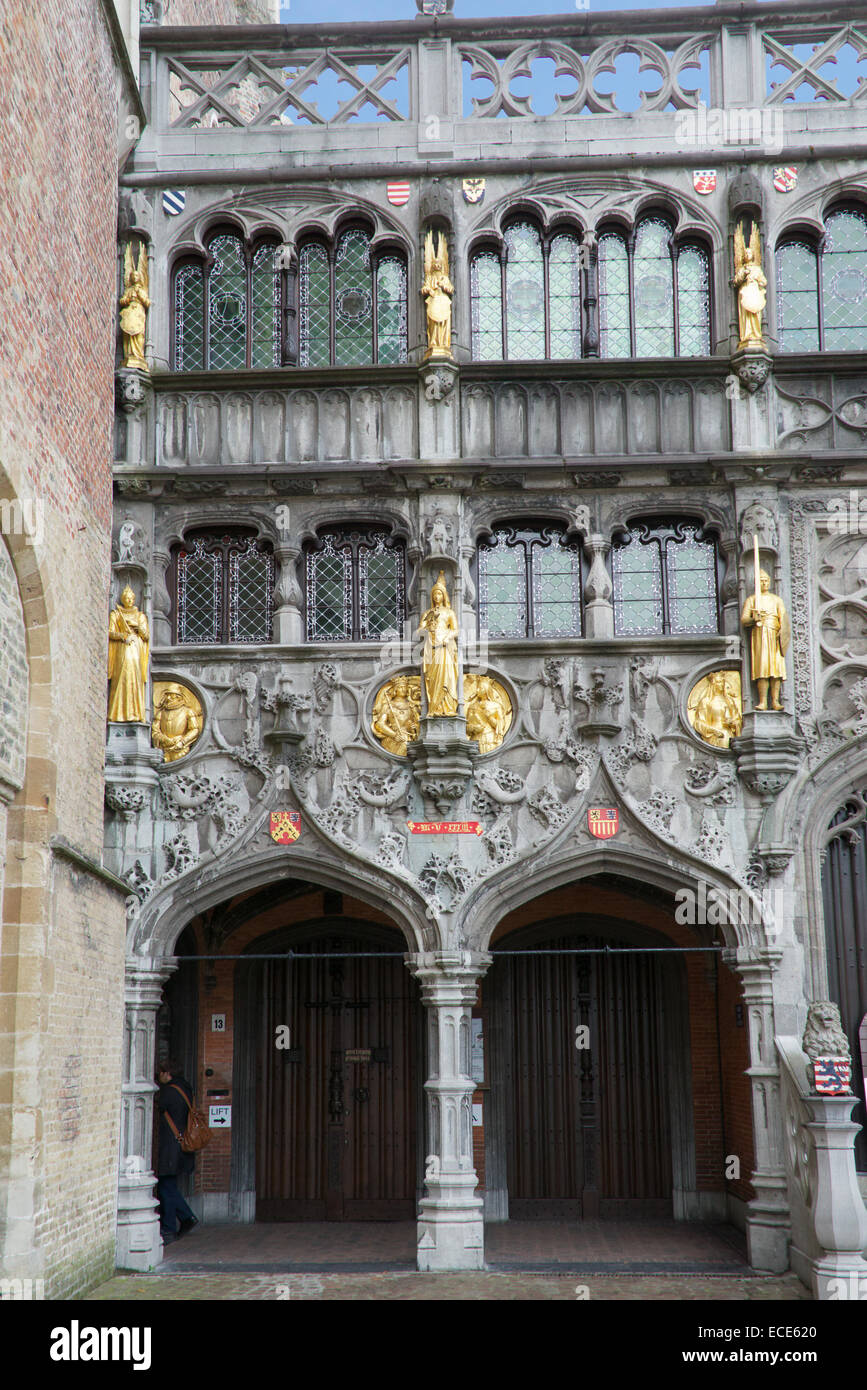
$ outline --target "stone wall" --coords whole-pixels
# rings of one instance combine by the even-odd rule
[[[5,541],[0,612],[5,619],[19,609],[22,639],[3,645],[0,684],[27,755],[17,760],[3,848],[6,862],[0,966],[0,1090],[0,1273],[44,1279],[48,1297],[79,1292],[110,1270],[115,1196],[122,987],[122,900],[114,890],[56,860],[49,842],[62,835],[95,860],[101,858],[111,489],[111,429],[114,399],[117,167],[117,61],[99,0],[50,1],[42,6],[7,6],[0,18],[0,160],[6,173],[0,217],[0,299],[4,328],[0,345],[0,493]]]

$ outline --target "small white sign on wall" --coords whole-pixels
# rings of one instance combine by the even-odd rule
[[[211,1030],[214,1032],[225,1032],[226,1028],[226,1014],[212,1014],[211,1019]]]
[[[483,1126],[483,1103],[474,1103],[472,1107],[472,1122],[474,1127],[479,1127]]]
[[[209,1118],[208,1122],[210,1128],[225,1129],[231,1128],[231,1105],[211,1105],[209,1108]]]

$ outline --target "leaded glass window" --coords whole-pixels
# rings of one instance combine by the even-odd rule
[[[818,351],[820,338],[818,281],[818,260],[816,250],[803,242],[791,242],[780,248],[777,258],[777,299],[780,349],[789,352]]]
[[[279,265],[277,241],[259,242],[255,248],[249,247],[237,233],[221,230],[208,241],[209,262],[185,262],[175,272],[173,340],[173,366],[175,370],[237,370],[251,367],[270,368],[282,364],[283,275]]]
[[[600,355],[611,358],[640,357],[705,356],[711,352],[710,313],[710,263],[706,248],[694,244],[673,245],[671,228],[662,218],[651,216],[640,220],[632,239],[613,229],[600,234],[598,254]]]
[[[616,635],[644,635],[716,633],[719,629],[717,546],[696,520],[635,522],[612,548],[614,622]]]
[[[581,294],[581,250],[579,238],[563,231],[546,240],[532,223],[524,221],[511,224],[505,231],[502,252],[480,249],[470,262],[470,297],[472,354],[474,360],[532,360],[581,358],[582,347]]]
[[[299,255],[299,365],[312,367],[333,365],[360,366],[375,363],[391,365],[407,361],[408,337],[407,314],[408,300],[406,262],[394,252],[383,253],[376,261],[372,255],[369,233],[357,228],[344,231],[333,248],[317,241],[304,244]]]
[[[209,533],[191,537],[175,554],[176,630],[178,643],[270,643],[274,584],[274,558],[267,543],[235,529],[223,534]]]
[[[405,617],[405,550],[402,542],[392,539],[386,530],[334,530],[322,534],[316,544],[308,548],[306,556],[306,633],[308,641],[371,641],[402,634]]]
[[[858,209],[840,209],[826,217],[824,241],[817,247],[798,239],[787,240],[777,250],[777,307],[780,350],[791,352],[833,351],[867,351],[867,215]]]
[[[582,631],[582,590],[581,549],[577,540],[568,540],[564,532],[555,527],[528,529],[505,526],[496,529],[490,540],[480,544],[478,551],[478,606],[480,630],[492,638],[520,638],[580,636]]]
[[[822,271],[824,351],[862,351],[867,349],[867,219],[862,212],[842,211],[830,215],[826,221],[826,232],[822,254]]]
[[[189,263],[180,267],[176,274],[175,283],[174,321],[175,325],[175,369],[181,371],[201,370],[204,366],[204,272],[201,264]]]

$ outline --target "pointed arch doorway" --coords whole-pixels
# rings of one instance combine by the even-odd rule
[[[415,1216],[422,1175],[419,1168],[421,1118],[420,1060],[423,1023],[416,985],[402,962],[406,944],[399,931],[346,917],[277,932],[257,940],[236,973],[236,1078],[243,1078],[237,1126],[233,1138],[232,1186],[249,1219],[271,1222],[308,1221],[412,1220]],[[287,951],[296,953],[285,960],[255,958]]]

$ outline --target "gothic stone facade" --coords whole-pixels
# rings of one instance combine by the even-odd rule
[[[864,106],[793,53],[819,30],[831,53],[864,47],[842,3],[818,10],[763,5],[635,14],[631,34],[613,33],[602,16],[478,23],[453,16],[336,29],[144,30],[142,87],[150,121],[122,182],[123,235],[147,242],[152,268],[147,373],[119,371],[114,594],[129,580],[151,616],[153,680],[180,681],[201,704],[203,733],[183,759],[165,763],[142,725],[108,729],[106,863],[131,885],[119,1248],[123,1265],[149,1268],[160,1258],[149,1150],[158,1007],[182,949],[204,957],[196,1084],[235,1103],[235,1127],[204,1154],[195,1199],[214,1218],[253,1219],[263,1143],[242,1008],[265,1007],[235,982],[233,958],[293,925],[316,946],[344,920],[399,930],[427,1023],[419,1157],[419,1267],[480,1267],[484,1224],[518,1207],[502,1078],[471,1072],[473,1017],[487,1018],[494,1059],[514,1043],[504,987],[485,994],[498,942],[547,922],[547,936],[706,949],[683,957],[688,1003],[671,1054],[669,1207],[682,1219],[727,1218],[745,1227],[755,1267],[811,1274],[820,1255],[803,1233],[810,1193],[799,1183],[790,1140],[806,1122],[775,1039],[800,1038],[810,1000],[836,997],[823,869],[832,820],[856,826],[864,810],[865,577],[858,570],[867,391],[865,314],[848,329],[845,286],[824,274],[824,310],[808,281],[847,219],[854,249],[845,274],[864,277]],[[489,672],[508,694],[514,716],[502,745],[481,754],[458,716],[426,720],[407,757],[386,751],[371,730],[373,699],[388,679],[420,671],[413,637],[441,570],[461,627],[464,673]],[[752,537],[793,622],[782,713],[758,711],[739,614],[753,586]],[[739,350],[732,249],[739,222],[760,227],[768,287],[766,346]],[[453,362],[424,358],[423,241],[429,229],[445,235],[454,290]],[[741,673],[744,727],[730,749],[704,743],[687,717],[690,690],[713,670]],[[630,618],[630,560],[655,534],[675,547],[657,565],[650,623]],[[659,79],[637,110],[598,78],[626,50],[640,54]],[[371,530],[403,556],[405,586],[373,614]],[[557,94],[547,105],[513,87],[540,60],[558,67]],[[693,590],[679,586],[677,545],[716,557]],[[478,821],[483,834],[413,835],[409,821]],[[606,1089],[597,1053],[584,1076],[585,1123]],[[300,838],[275,843],[269,817],[282,809],[300,813]],[[587,822],[590,807],[618,809],[618,834],[596,839]],[[514,545],[532,535],[561,556],[550,570]],[[601,1190],[589,1156],[583,1171],[586,1215]],[[322,74],[340,74],[345,94],[329,107]],[[218,1039],[204,1026],[216,1004],[227,1025]],[[185,194],[181,212],[164,211],[164,189]],[[541,1180],[523,1199],[562,1196]]]

